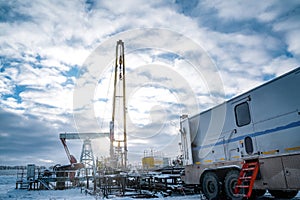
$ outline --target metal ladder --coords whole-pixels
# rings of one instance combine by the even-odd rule
[[[253,161],[251,161],[249,162],[245,161],[240,172],[239,177],[237,183],[235,187],[235,191],[234,192],[237,196],[241,196],[245,198],[250,198],[252,193],[253,186],[259,170],[259,161],[257,160]]]

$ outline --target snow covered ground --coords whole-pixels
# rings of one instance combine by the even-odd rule
[[[0,170],[0,200],[12,199],[17,200],[21,199],[25,199],[52,200],[89,200],[104,199],[99,196],[92,196],[88,194],[87,195],[79,189],[59,190],[51,191],[47,190],[31,191],[25,190],[15,189],[16,175],[16,171]],[[161,197],[157,199],[176,200],[198,200],[203,199],[201,195],[188,195],[186,196]],[[116,200],[131,200],[134,198],[126,197],[110,197]],[[273,200],[275,199],[268,194],[264,196],[258,200]],[[300,200],[300,193],[298,193],[297,197],[293,199]]]
[[[86,195],[84,191],[82,193],[80,188],[64,190],[54,190],[56,191],[45,190],[31,191],[27,190],[15,189],[15,184],[17,176],[16,175],[16,171],[10,170],[0,170],[0,200],[11,199],[23,199],[54,200],[89,200],[104,199],[99,196],[92,196],[88,194]],[[161,198],[165,199],[174,200],[192,200],[201,199],[200,195],[192,195],[187,196],[182,196]],[[131,200],[134,198],[126,197],[109,197],[115,200]]]

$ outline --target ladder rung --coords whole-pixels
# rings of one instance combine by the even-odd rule
[[[241,188],[249,188],[249,185],[236,185],[236,187]]]
[[[255,162],[250,162],[252,163],[244,163],[249,166],[249,165],[254,166],[255,166],[259,163]]]
[[[245,177],[239,177],[240,180],[251,180],[252,178],[252,176],[249,176]]]
[[[256,168],[252,167],[249,167],[251,168],[244,168],[241,170],[246,171],[252,171]]]
[[[259,162],[252,161],[252,162],[247,163],[247,162],[243,164],[240,174],[238,178],[238,181],[235,187],[235,196],[238,197],[244,197],[249,198],[251,195],[253,187],[253,185],[259,169]],[[244,188],[247,192],[246,193],[248,194],[238,194],[240,190],[240,189]]]

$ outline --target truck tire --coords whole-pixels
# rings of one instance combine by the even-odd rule
[[[237,182],[239,175],[239,171],[235,170],[230,170],[226,175],[224,181],[224,191],[227,198],[228,199],[235,200],[239,200],[243,199],[243,197],[239,197],[235,196],[234,192],[235,188],[235,186]]]
[[[201,182],[201,186],[203,194],[205,195],[208,200],[218,200],[220,197],[221,186],[220,185],[218,176],[213,172],[208,172],[204,174]]]
[[[298,191],[296,190],[289,191],[279,190],[269,190],[269,191],[273,197],[274,196],[276,198],[287,199],[291,199],[295,197],[298,193]]]

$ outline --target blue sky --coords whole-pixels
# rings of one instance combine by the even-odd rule
[[[248,90],[299,66],[300,60],[300,2],[296,0],[249,1],[195,0],[190,1],[174,0],[141,1],[137,0],[113,1],[80,0],[70,1],[10,1],[0,0],[0,141],[0,165],[14,165],[32,163],[43,165],[50,165],[68,162],[62,146],[58,138],[58,132],[77,131],[76,122],[73,117],[73,96],[75,85],[86,73],[82,67],[102,44],[121,33],[134,29],[153,28],[165,29],[183,35],[202,47],[218,69],[218,74],[222,80],[225,97],[229,98]],[[179,55],[167,53],[162,50],[145,50],[132,51],[126,56],[131,87],[128,103],[128,115],[131,123],[139,128],[132,131],[128,149],[134,154],[129,157],[136,161],[141,157],[145,149],[153,148],[163,152],[168,156],[173,157],[178,153],[178,117],[189,104],[185,104],[184,95],[188,85],[200,103],[200,111],[212,105],[212,100],[205,89],[205,84],[190,72],[191,65]],[[111,72],[111,62],[101,76],[96,78],[98,84],[95,91],[93,107],[100,131],[107,130],[111,109],[111,90],[110,78]],[[94,152],[96,156],[106,156],[108,152],[108,141],[104,139],[94,142]],[[71,152],[79,159],[81,141],[69,141]],[[172,78],[168,77],[170,70],[174,72]],[[163,123],[154,119],[163,119]],[[94,132],[98,127],[92,127]],[[138,135],[141,131],[145,135]],[[125,41],[125,46],[130,44]]]

